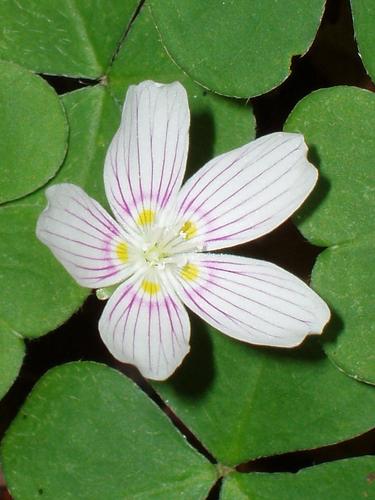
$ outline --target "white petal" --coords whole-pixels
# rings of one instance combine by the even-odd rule
[[[180,364],[185,356],[189,351],[190,324],[187,311],[173,291],[163,280],[158,278],[157,274],[153,273],[152,277],[148,276],[133,279],[121,285],[110,298],[99,321],[99,329],[102,339],[113,356],[123,362],[134,364],[145,377],[156,380],[163,380],[169,377]]]
[[[314,187],[317,179],[317,169],[306,160],[307,148],[302,135],[279,132],[265,136],[244,146],[213,159],[201,169],[183,186],[178,199],[178,218],[180,226],[189,221],[196,230],[195,237],[209,250],[227,247],[253,240],[273,230],[291,215],[302,203]]]
[[[329,309],[323,300],[301,280],[275,265],[264,261],[229,255],[209,254],[191,254],[188,259],[188,263],[176,273],[173,283],[179,296],[188,307],[210,324],[224,333],[239,340],[255,344],[282,347],[293,347],[299,345],[308,334],[319,334],[330,317]]]
[[[55,256],[80,285],[90,288],[106,287],[120,282],[129,275],[129,267],[126,262],[128,246],[120,227],[112,218],[95,200],[91,198],[79,187],[72,184],[61,184],[52,186],[46,190],[48,205],[38,219],[36,234],[40,241],[47,245]]]
[[[166,85],[146,81],[136,86],[130,86],[126,96],[120,127],[113,139],[106,157],[104,175],[105,186],[108,200],[117,219],[133,227],[150,223],[157,217],[157,212],[164,209],[170,203],[174,202],[185,172],[188,143],[188,133],[190,118],[186,90],[177,82]]]

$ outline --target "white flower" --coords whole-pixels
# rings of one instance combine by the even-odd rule
[[[162,381],[170,376],[180,364],[189,350],[190,322],[184,304],[210,324],[231,337],[254,344],[282,347],[298,346],[307,335],[320,333],[330,316],[328,306],[302,281],[273,264],[259,260],[209,252],[253,240],[275,229],[300,206],[317,182],[317,170],[306,159],[307,148],[301,135],[280,132],[268,135],[211,160],[181,187],[186,163],[190,117],[186,92],[178,82],[167,85],[147,81],[128,89],[119,130],[114,137],[107,153],[104,170],[105,189],[115,220],[79,187],[71,184],[55,185],[47,189],[48,206],[40,216],[36,234],[80,285],[91,288],[119,285],[108,300],[99,323],[101,337],[113,356],[121,361],[135,364],[145,377]]]

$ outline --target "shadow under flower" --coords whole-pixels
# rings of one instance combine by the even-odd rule
[[[298,211],[294,217],[298,223],[304,223],[308,218],[312,216],[314,212],[324,201],[326,199],[331,188],[331,183],[327,177],[320,171],[321,160],[320,156],[315,145],[309,146],[308,156],[308,160],[319,169],[319,177],[316,185],[314,189],[300,209]]]
[[[329,322],[326,327],[322,336],[321,335],[321,340],[322,344],[334,344],[344,329],[344,322],[342,318],[334,308],[330,304],[331,317]]]
[[[213,346],[212,341],[204,322],[194,315],[190,314],[192,334],[191,335],[191,348],[190,352],[183,362],[182,365],[173,376],[170,381],[171,385],[176,392],[185,397],[195,399],[203,397],[209,390],[215,377],[215,370]]]
[[[207,111],[198,113],[194,111],[191,116],[190,135],[190,142],[186,176],[188,178],[211,159],[214,157],[215,127],[214,119],[211,112]]]

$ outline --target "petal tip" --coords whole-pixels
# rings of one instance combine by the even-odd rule
[[[319,335],[323,333],[324,329],[330,320],[331,318],[331,312],[328,306],[324,300],[317,296],[318,300],[317,302],[316,317],[316,324],[315,322],[316,328],[310,333],[312,334]]]
[[[177,80],[170,83],[166,83],[158,82],[151,80],[145,80],[136,85],[129,85],[128,93],[130,89],[137,92],[141,92],[145,89],[149,89],[149,90],[158,92],[162,89],[177,89],[185,95],[187,95],[186,91],[183,85]]]
[[[161,365],[155,369],[150,368],[149,366],[142,363],[137,363],[137,361],[125,355],[121,352],[113,348],[113,346],[106,342],[105,335],[106,334],[102,335],[100,321],[99,322],[99,330],[102,339],[107,348],[113,357],[122,363],[131,364],[129,365],[135,366],[143,377],[149,380],[159,381],[161,382],[166,380],[172,376],[175,372],[181,365],[184,359],[190,350],[190,345],[187,345],[186,353],[180,353],[181,357],[179,359],[177,364],[167,364]]]
[[[190,335],[190,322],[186,309],[174,293],[169,291],[150,302],[146,295],[139,294],[140,283],[143,279],[143,274],[131,284],[125,282],[121,284],[109,299],[100,318],[98,328],[102,340],[111,354],[120,362],[131,364],[137,368],[144,378],[162,381],[170,377],[181,364],[190,349],[189,341]]]

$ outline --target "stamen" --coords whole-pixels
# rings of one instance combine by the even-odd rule
[[[179,233],[182,238],[186,239],[190,239],[194,237],[197,233],[197,227],[195,223],[191,221],[187,220],[182,226]]]
[[[184,239],[179,238],[181,239],[176,239],[172,245],[169,248],[170,253],[174,253],[193,252],[199,252],[203,250],[204,246],[199,240],[198,243],[195,239],[194,242],[187,241]]]
[[[182,238],[181,234],[177,234],[176,236],[176,232],[172,229],[168,229],[168,230],[165,235],[165,237],[169,237],[169,239],[165,242],[163,242],[163,247],[166,248],[173,248],[177,244],[181,243],[181,238]],[[173,242],[173,246],[172,244]]]
[[[175,224],[170,226],[160,224],[159,215],[158,220],[143,234],[143,242],[140,246],[141,250],[139,256],[147,267],[156,269],[161,271],[165,269],[167,265],[173,265],[180,269],[187,263],[188,255],[193,252],[201,251],[204,246],[197,242],[195,237],[191,242],[190,240],[197,231],[195,224],[191,221],[186,221],[182,227],[187,232],[179,231],[179,225]]]

